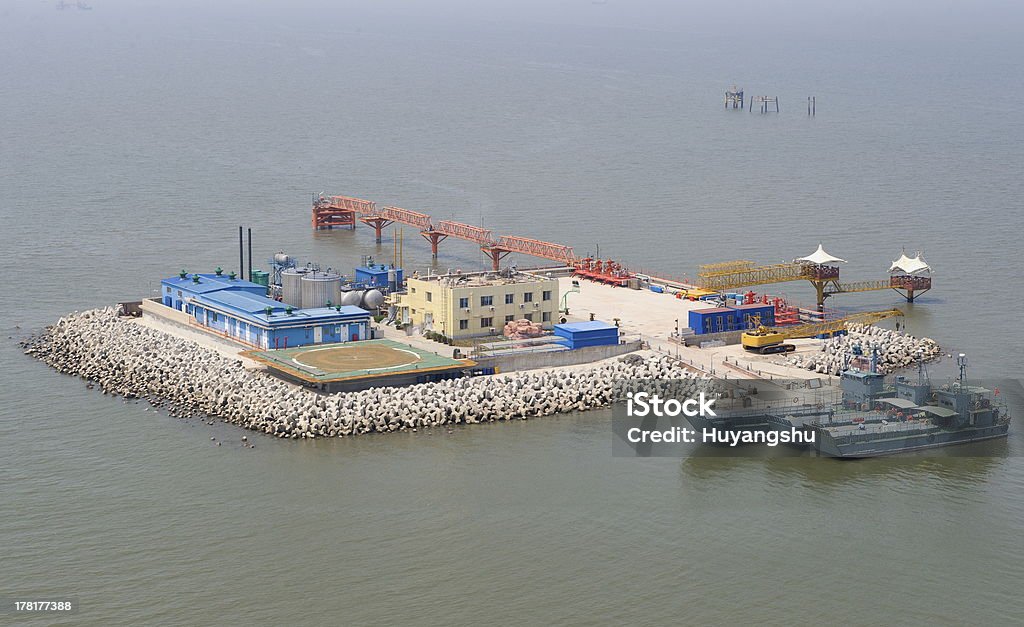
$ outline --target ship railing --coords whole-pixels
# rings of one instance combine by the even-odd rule
[[[785,405],[773,404],[769,402],[755,402],[746,407],[740,406],[732,407],[728,401],[733,399],[717,399],[716,404],[716,410],[728,411],[739,414],[763,413],[768,416],[784,418],[788,415],[804,416],[830,413],[830,408],[827,404],[819,403]]]
[[[990,408],[994,411],[998,412],[998,418],[996,422],[1001,425],[1005,424],[1009,424],[1012,418],[1009,413],[1006,401],[1001,398],[997,397],[992,400]]]
[[[843,409],[836,412],[831,423],[827,426],[845,425],[862,423],[866,421],[886,420],[891,423],[896,422],[905,422],[904,418],[912,418],[908,415],[900,416],[877,410]]]
[[[833,440],[838,444],[852,443],[864,439],[869,436],[890,435],[895,435],[901,437],[911,437],[919,435],[926,435],[934,432],[930,429],[923,428],[919,429],[893,429],[891,425],[877,425],[867,427],[863,430],[859,430],[841,435],[832,434]]]

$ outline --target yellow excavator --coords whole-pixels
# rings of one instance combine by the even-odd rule
[[[890,310],[856,313],[840,318],[788,327],[767,327],[762,325],[759,316],[752,317],[752,329],[743,333],[741,337],[741,343],[744,349],[761,354],[770,354],[791,352],[796,349],[795,345],[784,343],[788,339],[814,337],[833,333],[845,329],[848,323],[872,324],[883,319],[905,315],[897,309]]]

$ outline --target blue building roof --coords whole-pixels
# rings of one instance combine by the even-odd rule
[[[362,274],[377,275],[385,275],[393,268],[380,264],[382,265],[366,266],[355,267],[356,275]]]
[[[580,322],[555,324],[553,328],[575,333],[578,332],[616,330],[618,329],[613,325],[602,321],[588,321]]]
[[[367,319],[370,312],[354,306],[341,306],[337,308],[328,308],[292,309],[292,313],[287,313],[287,306],[276,300],[242,291],[228,289],[197,296],[196,304],[200,306],[208,306],[248,321],[269,327],[309,323],[327,324]],[[266,310],[271,307],[271,316],[267,315]]]
[[[179,289],[190,297],[196,306],[214,310],[263,327],[282,327],[309,323],[328,324],[365,320],[371,316],[369,312],[358,307],[349,306],[301,309],[295,308],[287,314],[288,305],[265,296],[267,287],[252,282],[222,275],[200,273],[198,284],[193,279],[193,274],[171,277],[161,281],[161,285]],[[267,316],[267,308],[271,309],[271,315]]]
[[[199,294],[203,294],[230,288],[237,289],[265,291],[267,287],[246,280],[237,278],[232,280],[229,276],[209,273],[199,273],[197,274],[186,274],[185,279],[178,276],[162,279],[161,284]],[[195,284],[193,276],[200,276],[200,282]]]
[[[288,305],[270,298],[232,289],[224,290],[200,295],[196,303],[201,306],[206,305],[223,311],[235,317],[269,327],[307,323],[323,323],[328,324],[370,318],[370,311],[349,305],[338,307],[315,307],[307,309],[294,309],[288,314]],[[270,316],[266,315],[266,307],[270,307]]]
[[[284,312],[286,307],[283,303],[263,296],[259,296],[246,292],[227,289],[219,292],[203,295],[200,301],[215,303],[238,312],[249,313],[265,313],[266,307],[271,307],[273,312]]]

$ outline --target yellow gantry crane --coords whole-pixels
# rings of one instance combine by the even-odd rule
[[[844,329],[851,323],[871,324],[887,318],[903,316],[903,312],[897,309],[857,313],[829,320],[786,327],[767,327],[760,324],[760,316],[752,317],[754,328],[743,333],[741,339],[742,346],[747,350],[763,354],[791,352],[795,350],[795,345],[784,343],[788,339],[806,338],[826,334],[831,334]]]
[[[884,290],[892,289],[901,294],[907,302],[914,302],[915,294],[919,295],[931,288],[931,276],[893,275],[887,279],[846,282],[839,282],[839,269],[834,265],[797,260],[793,262],[767,265],[758,265],[748,259],[701,265],[698,269],[698,284],[701,289],[716,292],[754,286],[796,281],[807,281],[814,287],[817,307],[822,310],[826,298],[837,294]]]
[[[816,303],[819,309],[823,308],[824,301],[829,295],[843,291],[838,283],[839,269],[832,266],[800,262],[784,263],[759,266],[748,260],[737,260],[700,266],[698,274],[698,283],[701,288],[713,291],[721,291],[743,287],[806,280],[814,286],[816,294]]]

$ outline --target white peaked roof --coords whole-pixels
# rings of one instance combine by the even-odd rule
[[[846,260],[833,256],[825,251],[821,243],[820,242],[817,250],[813,253],[805,257],[798,258],[796,261],[804,261],[819,265],[835,263],[846,263]]]
[[[932,268],[922,259],[920,251],[914,258],[907,257],[904,250],[899,259],[893,262],[889,270],[891,272],[899,271],[908,274],[913,274],[921,272],[930,272]]]

